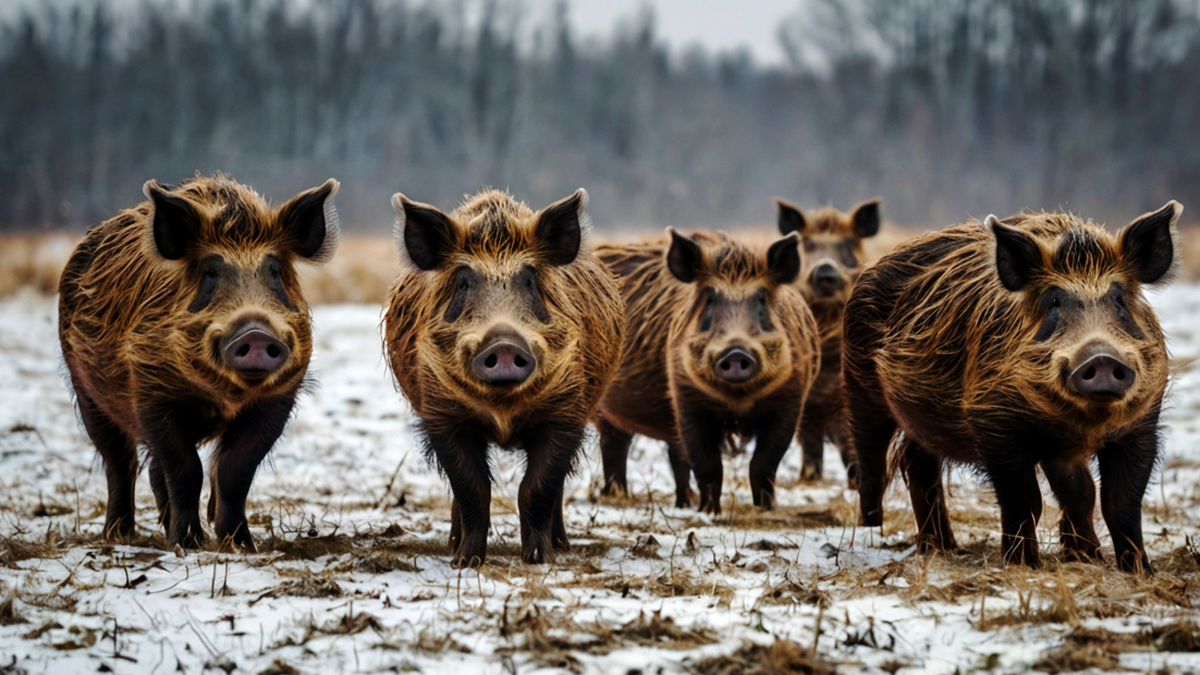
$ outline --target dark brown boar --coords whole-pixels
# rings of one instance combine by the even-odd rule
[[[450,542],[455,566],[482,564],[486,558],[491,481],[488,459],[488,444],[524,449],[528,459],[518,498],[523,561],[540,564],[568,546],[562,511],[564,481],[577,459],[585,427],[618,363],[625,319],[614,277],[585,245],[587,193],[583,189],[536,214],[507,194],[493,190],[474,196],[448,216],[434,207],[394,195],[396,245],[404,270],[391,291],[385,322],[386,351],[399,386],[418,414],[425,449],[448,479],[453,495]]]
[[[792,203],[776,198],[780,234],[800,233],[803,265],[796,283],[816,318],[821,337],[821,370],[812,387],[802,413],[798,436],[803,452],[801,476],[803,480],[820,480],[823,475],[824,443],[827,437],[837,447],[847,472],[850,489],[857,488],[857,469],[846,425],[842,373],[842,328],[845,305],[865,258],[862,240],[876,236],[879,229],[881,200],[877,198],[858,205],[847,215],[831,207],[824,207],[808,214]]]
[[[1142,539],[1141,502],[1159,452],[1159,415],[1169,370],[1163,334],[1141,288],[1168,282],[1179,257],[1175,225],[1183,208],[1174,201],[1133,221],[1115,237],[1097,225],[1060,213],[1024,213],[1001,221],[969,222],[911,240],[860,275],[846,307],[844,371],[851,430],[860,465],[860,504],[863,525],[881,525],[888,448],[897,430],[902,432],[896,458],[909,486],[922,550],[955,548],[940,477],[944,460],[975,466],[991,481],[1001,512],[1003,553],[1006,562],[1039,566],[1036,526],[1043,507],[1035,470],[1040,466],[1063,511],[1061,540],[1065,556],[1101,560],[1100,545],[1092,523],[1096,488],[1088,463],[1098,459],[1101,507],[1121,570],[1150,570]]]
[[[801,268],[796,234],[774,242],[766,252],[756,251],[722,233],[696,232],[688,238],[668,227],[668,239],[649,243],[598,247],[597,253],[619,277],[628,324],[621,366],[601,404],[597,420],[604,466],[606,494],[627,492],[626,461],[633,433],[665,441],[675,479],[677,507],[689,504],[690,472],[696,473],[702,511],[719,514],[722,479],[721,444],[729,431],[756,438],[756,450],[749,469],[753,504],[768,509],[773,508],[775,472],[795,433],[800,411],[819,367],[818,334],[814,318],[793,283]]]
[[[60,282],[59,329],[63,352],[85,428],[103,459],[109,492],[105,536],[127,537],[134,532],[134,490],[138,467],[138,445],[146,446],[152,487],[169,543],[186,547],[200,546],[204,538],[198,506],[204,475],[197,445],[218,438],[211,463],[208,513],[219,539],[253,550],[244,503],[256,469],[284,429],[305,378],[311,351],[310,316],[293,264],[300,259],[321,263],[332,257],[337,247],[338,222],[332,199],[339,186],[334,179],[298,195],[278,209],[270,207],[256,192],[220,174],[166,186],[152,180],[144,185],[148,200],[90,229],[69,260]]]

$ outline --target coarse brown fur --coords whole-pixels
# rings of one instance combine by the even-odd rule
[[[598,247],[597,253],[619,277],[629,323],[621,366],[603,400],[598,418],[605,469],[606,492],[627,491],[625,463],[632,434],[641,434],[666,442],[677,486],[676,503],[681,507],[689,502],[690,472],[696,472],[702,510],[719,513],[722,472],[719,446],[729,429],[757,437],[756,453],[750,466],[753,503],[770,509],[774,504],[774,474],[793,436],[801,407],[819,368],[818,333],[812,314],[791,282],[800,263],[783,284],[775,279],[766,251],[755,250],[723,233],[695,232],[689,239],[698,247],[699,259],[694,283],[684,283],[669,269],[668,256],[673,246],[671,238],[630,245]],[[756,352],[762,369],[751,379],[738,385],[719,379],[713,366],[718,356],[736,343]],[[756,297],[764,298],[762,311],[773,325],[767,330],[750,319],[748,308]],[[726,319],[718,318],[712,328],[700,328],[709,305],[728,304]],[[795,239],[777,242],[795,250]]]
[[[1098,458],[1102,509],[1122,570],[1148,569],[1141,536],[1141,500],[1158,454],[1158,419],[1168,374],[1164,338],[1153,311],[1140,290],[1144,284],[1168,282],[1179,255],[1174,224],[1183,208],[1173,202],[1134,221],[1115,238],[1099,225],[1062,213],[1023,213],[1001,221],[969,222],[912,239],[862,274],[846,308],[845,379],[853,439],[859,457],[861,509],[864,525],[880,524],[887,449],[897,428],[901,431],[898,462],[910,487],[922,549],[954,548],[940,476],[943,459],[978,467],[993,483],[1001,509],[1006,559],[1036,566],[1039,562],[1035,529],[1042,507],[1034,468],[1040,465],[1064,511],[1061,540],[1069,555],[1099,559],[1099,544],[1092,523],[1096,489],[1088,466],[1092,457]],[[1097,354],[1111,355],[1136,376],[1120,394],[1088,397],[1074,384],[1078,363]]]
[[[540,234],[539,223],[552,219],[571,221],[579,237],[586,234],[586,192],[580,191],[536,214],[504,192],[492,190],[471,197],[448,216],[427,205],[396,197],[398,247],[405,269],[392,288],[385,320],[386,351],[400,387],[420,418],[427,449],[450,481],[455,497],[451,542],[457,564],[479,564],[485,560],[490,478],[487,466],[487,444],[524,449],[528,456],[527,471],[520,490],[523,558],[528,562],[540,562],[567,545],[561,506],[563,481],[577,457],[584,430],[617,366],[624,328],[624,315],[615,279],[580,238],[569,262],[555,261],[554,243]],[[537,365],[530,378],[516,385],[491,386],[473,371],[473,356],[497,328],[526,343]],[[434,268],[424,269],[414,261],[412,234],[418,218],[436,221],[445,230]],[[464,277],[474,295],[460,304],[455,292]]]
[[[846,425],[842,371],[843,316],[846,302],[866,258],[863,248],[863,241],[876,235],[879,229],[881,200],[877,198],[857,205],[847,214],[829,205],[806,213],[796,205],[776,198],[779,231],[783,234],[800,232],[803,266],[796,283],[815,316],[821,335],[821,368],[802,412],[798,436],[803,451],[802,480],[820,480],[823,475],[824,442],[828,438],[837,448],[847,471],[849,487],[857,488],[857,469]]]
[[[133,532],[133,490],[137,472],[137,445],[148,447],[151,482],[170,543],[191,546],[203,541],[197,506],[203,477],[196,445],[220,437],[213,461],[209,517],[216,520],[217,537],[253,548],[244,513],[245,495],[257,465],[281,433],[304,380],[311,351],[310,315],[293,264],[303,256],[320,263],[333,255],[338,228],[331,201],[337,181],[306,191],[282,207],[273,208],[252,190],[221,174],[193,177],[174,187],[147,182],[146,195],[151,198],[90,229],[68,262],[60,284],[59,329],[64,356],[86,429],[103,457],[110,491],[105,534],[127,536]],[[221,348],[231,333],[249,321],[279,337],[291,353],[281,367],[265,375],[239,371],[226,362]],[[316,250],[299,228],[319,228]],[[162,246],[174,247],[167,258]]]

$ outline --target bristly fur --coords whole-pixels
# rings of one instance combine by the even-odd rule
[[[1114,537],[1122,569],[1145,568],[1140,526],[1140,502],[1157,454],[1157,420],[1169,372],[1163,333],[1119,239],[1100,226],[1069,214],[1025,212],[999,221],[969,222],[911,239],[861,275],[846,309],[844,371],[854,439],[862,470],[860,490],[864,524],[876,525],[881,517],[880,500],[887,481],[883,458],[893,430],[902,431],[899,467],[905,469],[918,518],[921,546],[954,547],[935,466],[944,458],[982,468],[995,485],[1005,523],[1005,554],[1014,561],[1038,565],[1036,540],[1016,512],[1038,517],[1041,507],[1031,467],[1040,465],[1068,513],[1063,524],[1064,546],[1085,557],[1099,556],[1091,519],[1095,489],[1086,463],[1099,456],[1106,521],[1122,533]],[[1068,383],[1069,365],[1091,345],[1100,343],[1132,368],[1137,376],[1126,392],[1109,404],[1076,393]],[[1026,285],[1007,291],[997,267],[997,230],[1002,226],[1030,239],[1035,247]],[[1039,339],[1047,313],[1045,302],[1059,294],[1089,313],[1073,324],[1056,323]]]
[[[573,469],[587,425],[619,362],[625,319],[615,278],[586,245],[586,193],[582,190],[536,214],[504,192],[489,190],[467,200],[448,216],[398,195],[392,200],[396,215],[396,247],[404,268],[391,290],[384,320],[385,350],[400,389],[416,410],[427,456],[442,470],[454,492],[451,537],[455,565],[481,565],[486,555],[491,479],[487,461],[488,443],[525,450],[528,459],[518,498],[522,537],[522,558],[529,563],[545,562],[568,545],[562,514],[563,479]],[[474,360],[493,330],[503,330],[528,346],[535,365],[528,378],[508,387],[485,383],[475,371]],[[436,246],[436,255],[425,250],[422,269],[409,253],[409,208],[417,208],[437,223],[413,232],[425,247]],[[573,236],[547,240],[540,226],[545,218],[557,223],[566,216],[558,208],[578,200]],[[463,273],[476,280],[481,296],[451,313]],[[569,257],[557,245],[569,240],[579,242],[578,252]],[[428,227],[436,228],[436,245],[425,242]],[[518,286],[532,283],[526,296]]]
[[[194,474],[195,444],[222,436],[233,424],[237,439],[223,439],[211,469],[227,488],[222,501],[215,486],[210,504],[219,536],[233,536],[237,544],[253,547],[244,519],[244,493],[259,461],[286,424],[294,399],[303,386],[311,351],[310,315],[294,267],[298,247],[319,245],[307,257],[315,263],[329,258],[337,248],[336,212],[331,202],[338,185],[333,179],[275,209],[251,189],[221,174],[210,177],[198,175],[173,187],[147,182],[147,196],[164,194],[196,215],[185,223],[170,223],[188,229],[187,248],[175,259],[165,259],[156,242],[154,201],[145,201],[90,229],[69,260],[60,282],[59,329],[64,357],[87,429],[105,461],[110,493],[109,518],[105,529],[132,533],[132,483],[137,473],[137,457],[124,449],[145,443],[150,449],[152,481],[171,543],[196,544],[204,536],[197,523],[178,523],[195,509],[203,474]],[[262,378],[247,379],[225,361],[219,345],[226,332],[250,315],[271,329],[290,350],[283,367]],[[201,307],[194,306],[205,275],[205,260],[221,259],[232,280]],[[305,214],[321,241],[300,242],[284,222],[288,209]],[[325,193],[320,220],[298,200]],[[278,278],[269,283],[259,275],[267,264]],[[170,448],[158,447],[164,433],[179,441]],[[188,465],[177,475],[170,473],[180,461]],[[240,456],[223,462],[229,451]]]
[[[703,450],[687,447],[686,432],[700,407],[712,410],[709,421],[742,418],[743,424],[782,397],[801,405],[817,372],[819,361],[817,325],[797,289],[773,282],[765,251],[755,250],[720,232],[695,232],[690,239],[700,246],[702,261],[694,283],[683,284],[671,274],[665,260],[670,241],[663,239],[645,243],[598,247],[597,254],[620,278],[628,325],[621,366],[601,405],[601,441],[605,459],[606,490],[624,489],[624,460],[630,434],[638,433],[668,442],[677,483],[677,504],[687,504],[688,460],[695,466]],[[728,299],[744,299],[766,288],[771,317],[779,332],[765,337],[763,370],[747,387],[724,386],[698,370],[694,361],[701,358],[708,336],[693,334],[705,287]],[[719,510],[719,477],[713,494],[702,493],[712,485],[702,485],[701,508]],[[773,481],[775,466],[763,467]],[[787,430],[788,442],[795,431],[794,421]],[[756,485],[767,475],[751,477]],[[763,496],[755,492],[756,505]],[[753,429],[742,429],[753,436]]]

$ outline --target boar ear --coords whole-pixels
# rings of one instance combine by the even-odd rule
[[[1172,200],[1158,210],[1142,215],[1126,226],[1119,234],[1119,249],[1124,260],[1134,270],[1134,275],[1139,282],[1149,284],[1170,281],[1178,264],[1179,253],[1177,223],[1184,209],[1179,202]]]
[[[547,207],[539,214],[534,236],[544,245],[549,263],[556,266],[568,264],[575,260],[581,245],[584,231],[589,228],[589,219],[586,210],[588,202],[588,193],[582,187],[570,196]]]
[[[851,214],[852,229],[856,237],[863,239],[875,236],[880,228],[881,218],[881,198],[876,198],[858,205]]]
[[[1019,291],[1027,285],[1036,271],[1043,263],[1042,251],[1035,241],[1027,235],[1014,228],[1004,225],[993,215],[989,215],[984,222],[984,226],[992,232],[996,241],[996,268],[1002,285],[1008,290],[1014,292]]]
[[[796,233],[792,233],[772,244],[768,250],[767,257],[768,266],[771,277],[777,284],[789,284],[793,282],[800,272],[801,262],[798,247],[800,236]]]
[[[672,227],[668,227],[667,232],[671,239],[669,248],[666,254],[666,263],[669,270],[675,278],[684,283],[693,283],[699,276],[702,263],[702,254],[699,245],[692,239],[682,235]]]
[[[394,228],[394,244],[401,263],[409,262],[418,269],[427,271],[435,269],[441,265],[449,254],[453,243],[454,225],[442,211],[431,205],[411,201],[399,192],[392,196],[392,203],[396,217]]]
[[[775,202],[777,209],[777,223],[780,234],[787,235],[793,232],[798,232],[802,233],[806,227],[806,221],[799,207],[780,198],[775,198]]]
[[[169,194],[164,185],[153,179],[146,182],[143,187],[143,192],[153,203],[152,225],[155,244],[160,255],[167,260],[178,260],[184,256],[188,248],[198,236],[200,217],[193,205],[184,198]]]
[[[341,183],[331,178],[321,185],[298,194],[281,207],[278,218],[279,223],[291,239],[294,253],[314,263],[324,263],[332,259],[337,250],[340,231],[339,217],[333,202],[334,195],[338,192]]]

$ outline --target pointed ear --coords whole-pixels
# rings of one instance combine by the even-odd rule
[[[881,198],[876,198],[856,206],[851,215],[852,228],[856,237],[863,239],[875,236],[880,228],[881,218]]]
[[[799,207],[780,198],[775,198],[775,202],[777,209],[777,221],[780,234],[787,235],[793,232],[803,233],[806,227],[806,222],[801,210]]]
[[[1034,275],[1044,265],[1044,257],[1041,249],[1033,239],[1016,229],[1002,224],[994,215],[989,215],[984,222],[984,227],[992,232],[996,241],[996,267],[1002,285],[1008,290],[1014,292],[1019,291],[1027,285]]]
[[[167,260],[177,260],[183,257],[188,249],[195,241],[199,233],[200,216],[193,205],[185,198],[170,194],[159,181],[151,179],[144,184],[143,191],[153,204],[152,225],[155,244],[160,255]]]
[[[790,284],[796,279],[800,271],[801,263],[798,247],[799,241],[799,234],[794,232],[774,243],[768,248],[767,259],[771,277],[777,284]]]
[[[699,277],[703,262],[701,249],[695,241],[682,235],[672,227],[667,227],[667,232],[671,240],[666,256],[666,263],[669,270],[675,278],[684,283],[692,283]]]
[[[570,196],[546,207],[538,216],[534,237],[543,245],[548,263],[555,266],[568,264],[575,260],[581,245],[584,231],[589,228],[589,220],[586,210],[588,202],[588,193],[581,187]]]
[[[340,182],[331,178],[321,185],[299,193],[280,208],[277,221],[292,239],[294,254],[318,264],[327,262],[336,254],[340,232],[340,221],[332,199],[340,187]]]
[[[394,228],[394,244],[401,263],[410,263],[418,269],[427,271],[438,268],[450,253],[454,242],[455,226],[443,212],[431,205],[410,201],[402,193],[395,193],[391,199],[396,218]]]
[[[1123,258],[1133,271],[1136,279],[1141,283],[1150,284],[1169,282],[1179,265],[1180,249],[1178,242],[1177,223],[1184,208],[1179,202],[1172,200],[1156,211],[1142,215],[1127,225],[1118,235],[1118,247]]]

